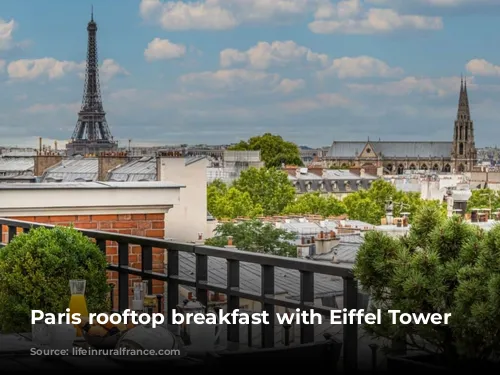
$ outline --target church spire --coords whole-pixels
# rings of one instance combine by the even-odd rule
[[[465,80],[462,76],[461,81],[459,100],[457,114],[457,119],[461,119],[470,120],[470,110],[467,89],[467,82],[465,77]]]

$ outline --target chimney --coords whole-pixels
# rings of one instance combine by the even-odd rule
[[[202,232],[198,232],[198,234],[196,244],[203,245],[205,242],[203,238],[203,234]]]
[[[297,245],[297,257],[300,258],[305,258],[310,256],[311,255],[311,243],[307,243],[306,238],[303,236],[301,236],[301,240],[299,245]]]
[[[335,232],[332,229],[330,232],[326,233],[322,231],[320,233],[315,243],[316,254],[322,254],[329,253],[334,245],[338,243]]]
[[[58,164],[63,160],[62,156],[51,153],[42,153],[40,150],[35,157],[34,164],[34,176],[39,177],[43,175],[47,169]]]
[[[118,152],[102,152],[98,154],[98,181],[106,181],[108,173],[119,166],[124,164],[128,162],[129,160],[127,153],[122,152],[116,153]]]

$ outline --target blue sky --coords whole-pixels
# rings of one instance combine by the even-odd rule
[[[266,132],[276,133],[291,141],[312,146],[328,145],[334,140],[364,140],[368,138],[387,140],[451,140],[461,74],[467,75],[477,146],[500,144],[500,0],[212,0],[190,1],[128,0],[1,0],[0,7],[0,145],[37,146],[37,137],[64,142],[71,138],[81,101],[87,37],[86,29],[92,3],[98,28],[98,43],[103,101],[112,133],[124,146],[130,138],[135,145],[188,143],[230,143]]]

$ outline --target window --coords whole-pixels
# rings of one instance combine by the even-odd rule
[[[371,153],[371,149],[369,148],[367,148],[366,151],[367,153]]]

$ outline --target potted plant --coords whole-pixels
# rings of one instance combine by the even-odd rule
[[[500,347],[500,225],[487,232],[457,216],[446,218],[440,209],[427,204],[415,216],[409,234],[403,237],[394,238],[377,231],[369,232],[358,252],[354,272],[366,292],[371,295],[371,308],[382,310],[382,324],[367,325],[366,329],[372,336],[402,343],[409,349],[418,351],[420,356],[388,356],[388,366],[399,370],[422,367],[422,369],[489,369],[496,366],[495,359]],[[408,313],[450,313],[448,325],[412,324],[403,325],[398,321],[393,325],[387,310],[397,310]]]
[[[7,246],[0,250],[0,332],[31,332],[31,310],[41,310],[47,313],[64,313],[69,304],[70,294],[69,279],[83,279],[87,280],[86,295],[86,301],[90,311],[100,312],[109,311],[110,306],[106,270],[107,265],[106,257],[94,243],[78,231],[69,227],[56,227],[52,229],[40,227],[18,235]]]

